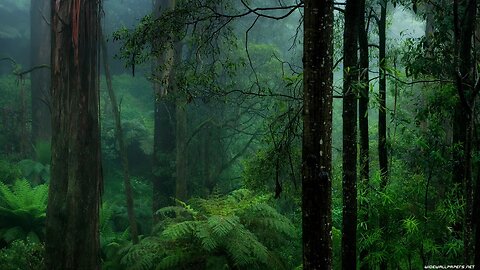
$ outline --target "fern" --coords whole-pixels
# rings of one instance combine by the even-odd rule
[[[29,238],[34,241],[43,239],[43,231],[46,212],[48,189],[48,185],[40,185],[33,188],[27,180],[18,180],[10,187],[0,182],[0,237],[7,242],[12,242],[13,240]]]
[[[166,269],[164,270],[171,269],[178,269],[183,265],[187,264],[191,261],[192,255],[190,252],[186,252],[182,250],[175,250],[175,251],[169,254],[161,260],[156,269],[161,270]]]
[[[224,268],[243,269],[285,269],[285,259],[275,251],[298,234],[296,229],[289,220],[267,204],[268,196],[257,196],[248,190],[242,189],[233,192],[226,196],[215,195],[208,199],[193,199],[188,203],[178,202],[177,206],[172,206],[160,209],[157,213],[165,218],[155,228],[156,234],[142,239],[138,245],[129,244],[120,250],[121,257],[121,264],[127,269],[190,269],[199,264],[208,265],[214,269]],[[272,238],[272,234],[278,235]]]
[[[172,225],[168,227],[163,231],[162,235],[168,239],[176,239],[185,237],[194,234],[197,223],[196,221],[186,221],[184,222]]]
[[[212,232],[211,228],[208,224],[204,223],[200,223],[197,227],[195,233],[196,236],[201,242],[203,249],[207,251],[207,252],[211,252],[216,249],[219,245],[219,239],[216,238],[212,236]]]
[[[229,216],[225,217],[217,216],[213,216],[209,218],[208,218],[207,222],[213,233],[218,237],[223,237],[225,236],[233,230],[239,223],[239,218],[235,216]]]

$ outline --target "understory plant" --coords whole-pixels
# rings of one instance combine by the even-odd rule
[[[6,243],[10,243],[16,240],[23,239],[27,239],[35,243],[41,242],[44,238],[44,226],[46,214],[48,191],[48,185],[44,184],[33,187],[27,180],[17,180],[13,185],[9,186],[0,181],[0,240]]]
[[[214,195],[207,199],[193,199],[186,203],[177,200],[177,205],[160,209],[157,213],[161,220],[156,226],[152,235],[141,239],[138,245],[129,244],[118,251],[121,255],[121,263],[125,269],[193,269],[253,269],[292,269],[297,262],[294,252],[294,246],[299,245],[299,232],[288,219],[268,204],[269,196],[259,196],[246,189],[239,189],[226,196]]]

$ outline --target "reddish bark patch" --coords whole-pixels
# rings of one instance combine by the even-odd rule
[[[79,30],[80,7],[81,3],[81,1],[79,0],[74,0],[72,7],[72,13],[71,11],[72,17],[72,38],[74,49],[74,61],[77,66],[79,62],[78,51]]]

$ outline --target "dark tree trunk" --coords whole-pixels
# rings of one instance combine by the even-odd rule
[[[454,142],[459,148],[460,154],[454,155],[454,177],[457,175],[456,183],[461,183],[463,187],[463,198],[465,206],[463,230],[464,250],[464,264],[470,264],[473,259],[473,245],[472,241],[473,229],[473,196],[472,163],[473,133],[473,124],[474,118],[475,100],[478,93],[478,87],[476,83],[475,67],[476,63],[473,61],[472,52],[473,40],[476,22],[477,0],[454,0],[454,25],[456,62],[456,70],[455,74],[457,90],[460,100],[455,111],[454,132]]]
[[[109,61],[107,45],[102,32],[101,37],[102,52],[104,68],[108,93],[111,104],[112,112],[115,122],[115,127],[116,137],[119,147],[119,154],[122,162],[125,192],[127,211],[130,228],[131,236],[133,244],[137,244],[139,242],[138,235],[138,230],[137,226],[134,206],[133,193],[130,178],[128,156],[124,138],[123,130],[121,122],[120,108],[118,106],[117,100],[113,88],[111,77],[110,68],[108,62]]]
[[[176,78],[177,74],[174,69],[172,76],[172,85],[175,89],[174,90],[177,94],[176,105],[176,198],[183,201],[188,200],[187,183],[187,162],[188,156],[186,140],[187,140],[187,103],[184,91],[181,92]],[[174,66],[179,67],[181,63],[182,49],[182,43],[178,41],[175,45],[175,57]]]
[[[380,76],[379,81],[379,106],[378,129],[378,143],[379,165],[381,181],[380,182],[381,190],[385,192],[388,182],[388,178],[389,174],[388,169],[387,136],[387,120],[386,97],[386,54],[386,22],[387,0],[381,1],[381,15],[379,23],[379,59],[380,63],[379,72]],[[382,213],[380,217],[380,227],[383,231],[384,239],[386,239],[388,222],[388,217]],[[387,269],[387,262],[382,262],[380,266],[381,270]]]
[[[388,164],[387,141],[387,121],[386,117],[387,113],[386,106],[386,67],[386,18],[387,2],[383,0],[381,8],[381,15],[379,25],[379,56],[380,66],[379,71],[380,75],[379,80],[379,110],[378,127],[379,137],[378,141],[379,163],[380,170],[381,176],[381,187],[384,191],[388,183]]]
[[[359,5],[358,30],[359,37],[358,38],[360,50],[360,67],[359,71],[360,83],[359,112],[358,116],[359,120],[360,146],[360,179],[368,184],[369,178],[369,129],[368,125],[369,121],[368,115],[369,95],[369,58],[368,37],[365,13],[365,0],[360,0],[358,4]]]
[[[357,259],[356,252],[357,205],[357,97],[356,85],[358,78],[357,53],[358,36],[357,31],[357,17],[358,11],[357,0],[347,0],[345,10],[344,44],[343,99],[343,201],[342,243],[342,269],[356,269],[356,263]]]
[[[167,45],[167,47],[164,53],[157,61],[154,68],[158,80],[154,84],[154,92],[156,98],[154,112],[154,141],[153,164],[153,191],[152,206],[154,222],[157,221],[156,211],[161,208],[173,204],[171,198],[175,196],[175,189],[174,168],[171,164],[175,156],[175,118],[176,112],[174,99],[169,96],[171,66],[172,68],[174,55],[172,47]],[[157,17],[164,11],[173,9],[175,3],[171,0],[157,0],[154,7],[154,12]]]
[[[66,0],[62,1],[52,1],[52,14],[51,18],[52,34],[52,135],[52,155],[51,176],[46,224],[46,269],[56,270],[71,269],[100,269],[99,230],[98,218],[102,186],[99,117],[98,51],[99,17],[99,2],[95,0]]]
[[[369,159],[370,159],[369,150],[369,118],[368,114],[369,98],[369,59],[368,36],[365,14],[366,10],[365,0],[359,0],[358,7],[359,12],[358,19],[358,27],[360,55],[359,82],[360,80],[359,111],[359,115],[360,151],[360,179],[365,192],[363,192],[365,197],[368,192],[368,187],[370,171],[369,169],[370,164]],[[361,222],[368,222],[369,217],[368,214],[368,205],[364,204],[359,206],[365,211],[365,215],[361,217]],[[360,262],[364,262],[369,252],[365,249],[360,252]],[[364,270],[368,269],[368,265],[365,263],[361,263],[361,269]]]
[[[31,95],[32,117],[32,128],[31,132],[32,142],[35,146],[39,142],[49,142],[51,137],[51,125],[50,110],[49,106],[50,102],[50,70],[46,68],[32,70],[31,79]],[[51,0],[31,0],[31,67],[37,67],[50,65],[51,49],[51,29],[48,21],[51,16],[50,4]]]
[[[332,130],[333,50],[333,0],[306,0],[304,12],[304,102],[302,170],[302,217],[303,239],[303,268],[307,270],[314,269],[332,269],[332,215],[331,211],[332,201],[332,168],[331,154]]]

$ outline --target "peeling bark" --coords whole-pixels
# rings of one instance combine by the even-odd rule
[[[52,88],[51,92],[52,102],[52,161],[46,224],[46,269],[56,270],[71,269],[100,269],[99,224],[99,209],[102,186],[99,118],[98,51],[99,17],[99,2],[95,0],[81,0],[78,21],[78,45],[75,49],[72,43],[72,19],[76,15],[72,13],[73,0],[52,1],[54,8],[51,18],[52,34]],[[78,50],[78,64],[75,60],[75,50]]]

